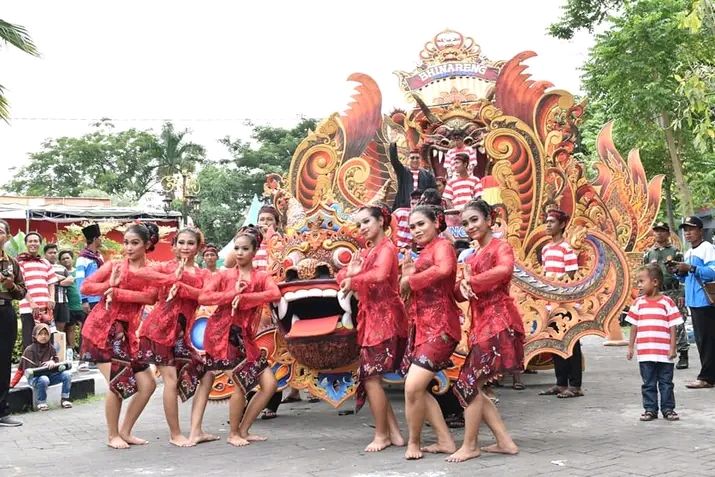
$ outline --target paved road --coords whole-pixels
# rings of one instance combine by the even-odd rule
[[[392,448],[378,454],[365,455],[362,449],[372,436],[368,408],[356,416],[340,416],[326,405],[302,403],[281,407],[279,419],[258,422],[254,430],[271,436],[269,441],[238,449],[225,444],[227,405],[210,404],[205,421],[207,430],[220,433],[223,440],[183,450],[168,445],[159,391],[153,398],[137,426],[137,434],[151,441],[149,445],[120,452],[106,448],[102,401],[86,403],[71,409],[23,415],[25,425],[20,428],[0,428],[0,476],[132,475],[351,476],[367,477],[493,475],[619,476],[624,475],[715,476],[715,390],[687,390],[682,384],[696,376],[696,368],[676,372],[676,397],[682,420],[676,424],[660,420],[649,423],[640,423],[640,381],[636,363],[625,361],[625,348],[604,348],[596,338],[583,340],[587,369],[585,375],[585,397],[567,400],[536,396],[537,392],[553,382],[550,371],[524,377],[529,389],[522,391],[500,389],[500,408],[521,450],[518,456],[486,456],[461,464],[448,464],[439,456],[428,456],[420,461],[404,462],[402,449]],[[400,421],[405,422],[398,392],[392,395]],[[181,408],[184,424],[187,420],[189,406]],[[483,443],[491,443],[485,427]]]

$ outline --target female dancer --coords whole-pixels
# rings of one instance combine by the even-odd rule
[[[151,224],[134,224],[128,227],[124,235],[124,260],[106,263],[96,272],[84,280],[81,287],[82,295],[102,295],[100,302],[90,312],[82,329],[82,360],[97,363],[99,369],[109,384],[111,391],[105,396],[105,413],[108,429],[108,446],[118,449],[127,448],[131,445],[147,445],[147,441],[133,436],[131,432],[133,427],[156,387],[155,380],[147,364],[139,364],[135,359],[138,349],[136,334],[143,305],[156,303],[157,290],[135,274],[146,265],[146,252],[152,251],[158,239],[158,226]],[[129,405],[120,428],[119,423],[122,400],[136,394]]]
[[[460,310],[455,302],[453,289],[456,278],[456,254],[450,242],[438,236],[446,227],[444,212],[439,208],[427,205],[421,205],[412,210],[410,217],[410,228],[414,241],[422,250],[418,259],[413,263],[408,255],[403,265],[403,276],[400,283],[400,289],[403,295],[411,294],[408,313],[410,317],[414,317],[410,325],[407,350],[403,368],[406,372],[405,389],[406,413],[409,435],[405,459],[419,459],[423,456],[422,452],[443,453],[454,453],[456,447],[437,402],[427,389],[437,372],[451,365],[450,357],[460,338]],[[422,427],[426,416],[437,436],[437,443],[420,449]]]
[[[399,366],[403,356],[406,343],[407,322],[406,313],[398,292],[399,271],[396,246],[385,236],[385,230],[390,226],[391,214],[387,205],[361,207],[356,217],[360,232],[370,247],[355,256],[345,272],[338,275],[342,292],[355,291],[359,297],[358,316],[358,341],[361,347],[360,353],[359,384],[356,399],[356,413],[363,406],[367,396],[375,422],[375,435],[373,441],[365,448],[365,452],[378,452],[391,445],[402,446],[404,442],[394,413],[381,384],[381,374],[395,371]]]
[[[469,340],[470,350],[453,389],[465,410],[465,429],[464,442],[459,450],[446,459],[451,462],[461,462],[479,456],[478,431],[483,419],[496,438],[496,443],[481,450],[512,455],[518,453],[518,448],[509,435],[498,411],[492,401],[479,391],[486,382],[506,373],[520,373],[523,369],[524,352],[523,348],[524,332],[522,319],[509,293],[514,264],[513,250],[507,243],[492,236],[491,228],[494,217],[493,210],[486,201],[479,199],[467,204],[462,213],[463,224],[471,239],[479,244],[479,249],[466,260],[464,277],[454,291],[460,301],[470,299],[471,321]]]
[[[249,429],[276,389],[276,380],[268,366],[265,354],[261,352],[255,341],[255,331],[262,306],[280,299],[280,291],[270,276],[253,268],[252,262],[261,242],[261,235],[257,228],[250,226],[240,228],[234,239],[236,267],[222,271],[213,276],[199,297],[199,303],[209,305],[214,304],[219,306],[209,319],[205,333],[206,365],[209,370],[232,370],[232,379],[235,385],[230,401],[230,431],[228,442],[235,446],[244,446],[253,441],[263,441],[265,437],[249,434]],[[245,395],[260,383],[260,388],[244,411]]]
[[[190,331],[194,321],[200,292],[211,273],[207,270],[198,268],[195,263],[195,258],[204,240],[200,230],[190,227],[179,231],[175,238],[174,248],[177,259],[156,264],[139,272],[140,276],[161,286],[158,303],[144,320],[140,330],[138,362],[157,365],[164,382],[163,397],[164,410],[170,433],[170,444],[182,447],[192,446],[198,443],[219,439],[202,431],[201,424],[206,402],[201,399],[194,400],[192,411],[192,433],[188,438],[182,435],[179,423],[177,396],[185,401],[195,394],[203,368],[202,360],[190,345]],[[211,388],[213,373],[206,373],[201,380],[201,386]]]

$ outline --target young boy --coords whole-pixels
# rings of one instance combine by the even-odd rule
[[[18,368],[24,370],[46,366],[51,369],[57,366],[59,361],[54,347],[50,342],[50,329],[48,325],[41,323],[34,327],[32,335],[33,343],[25,349]],[[33,387],[37,397],[37,410],[42,411],[48,410],[47,399],[47,389],[50,385],[62,383],[61,404],[62,408],[71,408],[72,404],[70,400],[71,378],[70,371],[56,371],[46,375],[34,376],[29,379],[29,383]]]
[[[640,418],[641,421],[651,421],[658,418],[658,394],[660,394],[660,410],[667,421],[678,421],[680,416],[674,411],[675,403],[673,378],[674,366],[673,359],[677,356],[676,347],[676,326],[684,322],[675,303],[671,298],[660,293],[664,278],[659,264],[648,264],[640,269],[637,276],[637,284],[641,294],[631,306],[626,319],[632,326],[627,355],[627,359],[631,360],[635,349],[643,382],[642,391],[644,411]]]

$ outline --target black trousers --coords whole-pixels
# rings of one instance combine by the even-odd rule
[[[13,308],[8,301],[7,304],[0,305],[0,417],[6,417],[9,413],[9,407],[7,403],[7,399],[9,392],[9,387],[11,376],[11,362],[12,354],[17,335],[17,318]]]
[[[22,337],[22,348],[23,350],[32,344],[32,333],[35,325],[34,316],[30,313],[24,313],[20,315],[21,323],[22,331],[21,329]]]
[[[706,307],[690,307],[693,324],[695,339],[700,358],[701,368],[698,379],[715,385],[715,306],[708,306]]]
[[[572,355],[568,358],[563,358],[557,355],[553,355],[553,359],[557,386],[580,388],[582,384],[582,355],[580,341],[579,339],[574,346]]]

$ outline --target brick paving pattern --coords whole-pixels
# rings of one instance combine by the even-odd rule
[[[118,451],[106,448],[102,401],[97,400],[71,409],[21,415],[26,425],[19,428],[0,428],[0,476],[85,476],[183,475],[412,477],[471,476],[553,476],[715,476],[715,405],[715,389],[687,390],[683,384],[697,376],[697,356],[691,347],[691,368],[675,374],[677,408],[682,421],[673,423],[660,419],[646,424],[638,421],[641,410],[640,384],[637,363],[625,361],[625,348],[605,348],[597,338],[583,339],[586,368],[584,376],[585,397],[564,400],[536,395],[554,381],[550,370],[523,377],[528,389],[518,392],[508,387],[498,390],[501,411],[522,452],[517,456],[486,455],[463,464],[447,464],[442,456],[428,455],[421,461],[404,461],[402,448],[390,448],[380,453],[366,455],[362,450],[372,437],[370,412],[366,407],[359,415],[342,416],[325,404],[298,403],[280,406],[278,419],[257,422],[253,432],[267,434],[271,440],[239,449],[227,445],[227,405],[210,403],[205,418],[205,430],[219,433],[223,440],[187,449],[175,448],[168,443],[159,387],[136,427],[136,434],[151,441],[149,445]],[[404,430],[403,407],[399,390],[390,394]],[[190,405],[181,405],[182,424],[187,431]],[[483,444],[491,443],[487,428],[483,428]],[[424,437],[433,438],[428,429]]]

